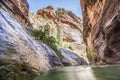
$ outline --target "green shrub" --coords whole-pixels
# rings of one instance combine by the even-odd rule
[[[71,46],[67,47],[72,50],[73,50],[73,47]]]
[[[21,23],[21,27],[22,25],[24,29],[25,28],[27,27],[25,24]]]
[[[56,44],[56,40],[53,36],[49,36],[49,30],[48,26],[44,26],[46,27],[43,29],[38,29],[40,30],[36,29],[32,32],[30,32],[32,35],[32,37],[33,35],[35,39],[46,44],[52,49],[54,50],[59,57],[63,58],[63,56],[62,56],[60,51],[58,49]]]
[[[60,17],[64,14],[65,10],[63,7],[62,9],[60,8],[56,11],[57,19],[59,19],[59,17]]]
[[[87,48],[87,55],[88,59],[90,62],[95,60],[96,57],[97,59],[97,54],[95,50],[90,48]]]
[[[61,45],[61,28],[58,24],[57,26],[57,41],[58,45]]]
[[[68,43],[65,43],[61,44],[62,49],[63,48],[67,48],[73,50],[74,50],[74,48],[72,44]]]
[[[48,17],[45,13],[42,17],[46,20],[48,20]]]

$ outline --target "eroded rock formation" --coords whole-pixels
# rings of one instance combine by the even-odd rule
[[[26,25],[30,25],[30,23],[28,19],[28,17],[29,5],[27,1],[28,0],[1,0],[1,2],[2,4],[0,5],[4,5],[7,9],[7,10],[11,11],[14,15],[15,18],[21,23],[25,24]]]
[[[120,12],[120,0],[81,0],[81,3],[83,16],[84,34],[84,39],[86,43],[87,47],[87,49],[91,49],[95,51],[97,55],[97,59],[96,57],[95,62],[96,60],[111,64],[114,63],[120,63],[120,37],[119,39],[120,33],[120,18],[119,20]]]
[[[27,0],[1,0],[0,3],[0,80],[32,80],[35,75],[39,75],[40,73],[56,67],[59,66],[63,66],[63,62],[65,66],[66,65],[76,65],[87,64],[85,60],[73,52],[69,50],[61,49],[60,50],[62,53],[64,57],[64,60],[61,60],[59,56],[57,56],[55,52],[50,48],[46,45],[37,41],[27,32],[25,28],[28,27],[25,25],[29,24],[28,15],[28,3],[25,1]],[[71,23],[75,25],[69,26],[69,25],[68,23],[64,23],[67,24],[63,27],[67,26],[69,27],[71,32],[75,31],[72,29],[76,28],[75,29],[77,33],[77,40],[75,39],[76,35],[74,34],[72,34],[72,39],[68,31],[67,34],[68,35],[66,38],[68,37],[73,41],[69,43],[73,43],[77,44],[76,48],[77,47],[80,45],[82,45],[84,46],[82,53],[85,53],[85,46],[82,42],[84,41],[81,38],[81,32],[79,26],[76,25],[76,23]],[[76,20],[74,15],[74,19],[78,24],[78,18],[76,18]],[[48,9],[53,10],[53,8],[52,7],[48,7]],[[44,24],[46,24],[48,20],[44,19],[45,20]],[[72,19],[69,21],[68,19],[68,21],[70,24]],[[53,22],[54,23],[56,21],[51,20],[51,22]],[[80,43],[79,44],[75,42],[79,42],[80,39]],[[73,15],[71,14],[70,14],[71,16]],[[36,18],[38,18],[37,15]],[[39,24],[41,24],[40,21]]]
[[[0,9],[0,72],[3,74],[0,74],[0,79],[7,80],[11,79],[16,80],[16,79],[21,80],[30,80],[34,77],[33,76],[50,69],[53,67],[51,67],[54,63],[54,58],[56,61],[57,59],[60,64],[60,59],[53,50],[46,46],[47,45],[41,44],[33,39],[23,28],[10,14],[2,9]],[[53,68],[55,66],[54,64]]]
[[[54,8],[52,6],[48,6],[46,9],[42,9],[38,10],[37,14],[40,15],[45,16],[43,17],[47,17],[54,20],[55,18]]]
[[[35,29],[40,29],[46,27],[46,26],[49,27],[50,32],[50,36],[54,36],[59,42],[60,47],[68,49],[72,49],[72,51],[87,61],[86,51],[86,47],[84,43],[82,34],[83,28],[81,19],[75,15],[75,14],[70,11],[63,9],[59,9],[55,11],[52,7],[53,6],[49,6],[46,8],[38,10],[37,14],[29,13],[29,19]]]
[[[5,1],[3,1],[0,2],[0,72],[3,74],[0,74],[0,79],[3,80],[30,80],[36,75],[40,74],[40,73],[48,70],[51,69],[56,66],[61,66],[60,58],[58,57],[54,51],[44,44],[42,44],[36,41],[33,37],[29,35],[23,27],[24,22],[18,23],[21,21],[21,18],[18,17],[19,16],[21,17],[23,21],[26,21],[27,14],[26,17],[20,15],[24,14],[24,9],[23,11],[19,9],[12,2],[3,0]],[[15,8],[13,7],[17,8],[17,11],[13,9]],[[54,61],[57,61],[57,63],[54,63]],[[16,17],[17,14],[18,16],[17,15],[18,18],[16,18]],[[22,25],[20,24],[23,23]],[[25,25],[24,26],[25,28]]]

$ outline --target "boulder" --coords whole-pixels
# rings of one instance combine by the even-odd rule
[[[72,66],[83,65],[87,65],[88,64],[86,60],[79,56],[75,53],[73,51],[61,48],[60,47],[61,54],[62,54],[64,58],[62,60],[62,64],[65,66]]]

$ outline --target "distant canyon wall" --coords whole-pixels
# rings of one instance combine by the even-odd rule
[[[54,36],[55,38],[58,42],[60,47],[65,48],[71,50],[81,57],[85,59],[88,63],[86,52],[86,48],[85,44],[83,40],[83,34],[82,36],[83,31],[82,20],[78,17],[71,11],[69,11],[63,8],[58,8],[60,9],[54,10],[55,9],[51,6],[48,6],[48,7],[41,9],[38,10],[37,14],[31,13],[29,13],[29,19],[32,24],[32,25],[34,29],[38,29],[45,28],[47,26],[49,28],[49,32],[50,36]]]
[[[120,0],[81,0],[81,4],[83,16],[83,21],[84,29],[83,33],[84,37],[84,40],[87,46],[87,50],[90,49],[91,49],[96,52],[97,56],[98,57],[94,58],[94,62],[95,61],[99,60],[97,61],[108,63],[110,64],[115,63],[120,63],[120,31]]]

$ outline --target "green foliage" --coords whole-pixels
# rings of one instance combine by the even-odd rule
[[[61,45],[61,28],[58,24],[57,26],[57,41],[58,45]]]
[[[74,50],[74,48],[71,44],[67,43],[65,43],[61,45],[63,48],[67,48],[73,50]]]
[[[58,9],[56,12],[57,18],[61,17],[63,15],[65,11],[65,9],[63,7],[62,9]]]
[[[24,29],[25,28],[27,27],[25,24],[21,23],[21,27],[22,25]]]
[[[87,48],[87,55],[88,59],[90,62],[95,60],[95,59],[97,56],[97,54],[95,50],[90,48]]]
[[[40,30],[36,29],[32,32],[29,32],[33,35],[31,36],[34,36],[35,39],[46,44],[55,51],[58,56],[62,58],[64,57],[62,56],[60,51],[58,49],[56,44],[56,40],[53,36],[49,36],[49,29],[47,25],[46,25],[44,29],[38,29]]]
[[[48,20],[48,17],[45,13],[43,16],[44,19]]]
[[[67,47],[72,50],[73,50],[73,47],[71,46]]]
[[[35,14],[35,19],[38,19],[39,17],[39,15]]]

